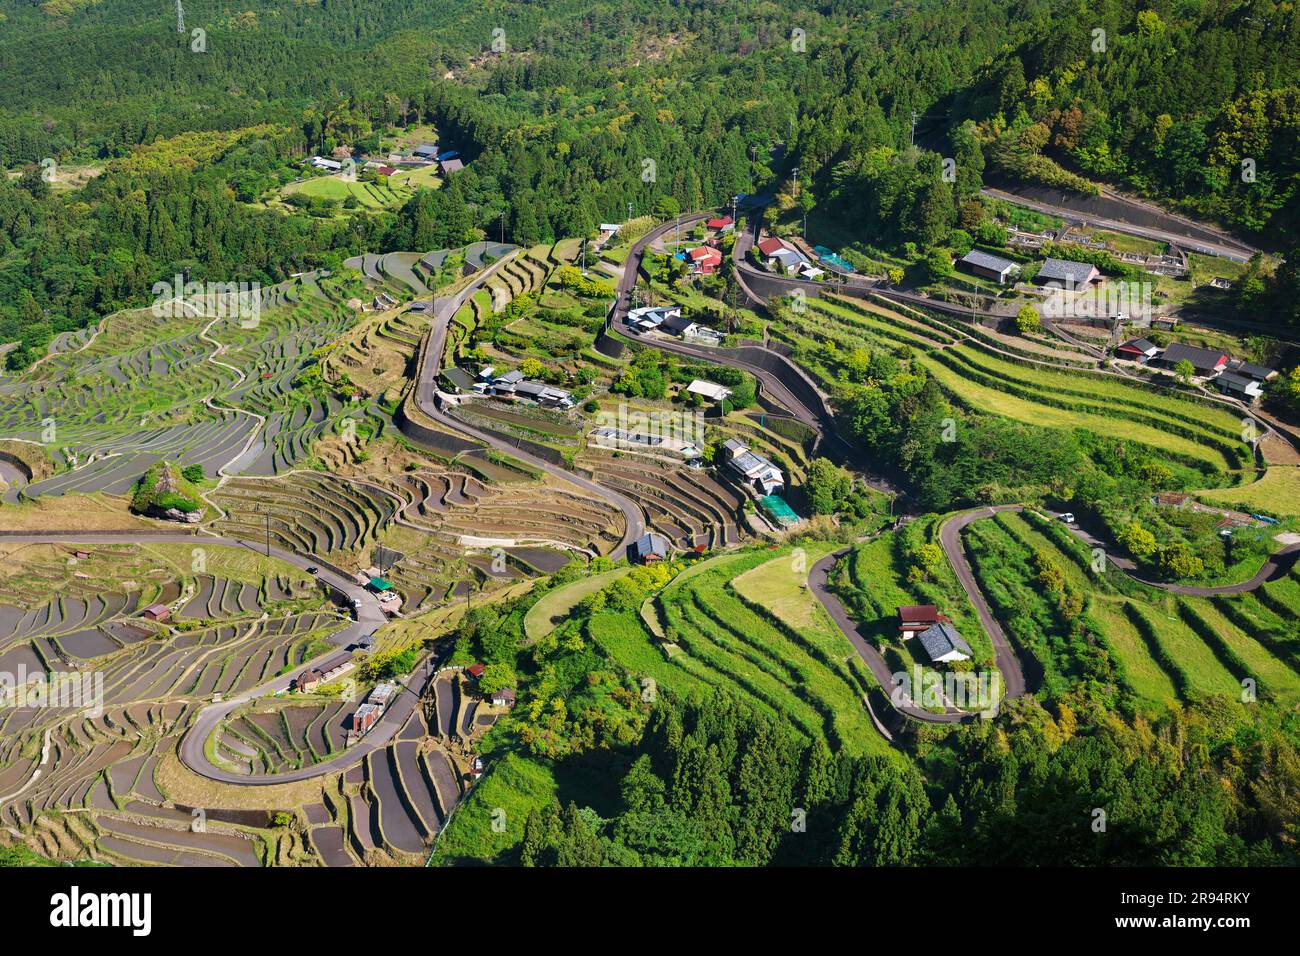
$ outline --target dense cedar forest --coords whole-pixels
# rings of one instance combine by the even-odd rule
[[[517,862],[535,866],[688,865],[988,866],[1274,865],[1285,861],[1269,840],[1291,813],[1285,753],[1258,742],[1218,766],[1208,753],[1224,745],[1224,714],[1207,704],[1163,719],[1155,726],[1129,722],[1078,700],[1058,705],[1055,717],[1036,705],[1017,706],[1010,727],[968,726],[922,764],[925,770],[883,757],[854,758],[830,751],[824,743],[802,744],[776,723],[721,695],[698,702],[665,701],[656,707],[620,772],[618,811],[609,817],[557,801],[529,816]],[[1102,804],[1127,821],[1125,827],[1096,832],[1085,824]],[[1084,734],[1079,726],[1100,724]]]
[[[1292,5],[1267,3],[1108,3],[1085,15],[1070,2],[919,2],[902,7],[847,0],[792,11],[780,4],[721,2],[422,3],[417,0],[250,1],[237,13],[221,3],[190,0],[182,35],[171,4],[6,0],[0,3],[0,73],[7,104],[0,126],[0,163],[26,172],[0,189],[0,340],[23,343],[7,357],[11,368],[29,363],[51,336],[136,301],[155,280],[181,271],[196,278],[270,279],[364,248],[435,247],[482,229],[523,244],[586,232],[599,221],[639,212],[700,208],[776,185],[797,165],[817,200],[872,232],[880,245],[932,241],[955,223],[984,169],[1068,185],[1083,175],[1177,202],[1280,248],[1297,232],[1300,16]],[[345,224],[251,206],[288,164],[313,149],[376,142],[379,127],[430,121],[471,160],[455,194],[415,197],[398,214],[352,215]],[[41,164],[107,163],[107,171],[88,188],[69,194],[44,189]],[[1295,319],[1297,275],[1292,267],[1279,272],[1279,306]],[[937,177],[940,155],[952,151],[961,172],[955,185]],[[1237,170],[1245,153],[1255,161],[1256,181],[1243,184]],[[927,150],[908,150],[914,111]],[[193,52],[192,29],[204,29],[204,52]]]

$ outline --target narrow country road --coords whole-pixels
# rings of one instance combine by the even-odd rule
[[[422,413],[443,426],[481,442],[501,453],[521,461],[561,480],[574,485],[610,504],[622,514],[625,522],[625,533],[613,553],[615,559],[623,556],[632,543],[645,532],[645,521],[639,506],[629,498],[609,488],[542,459],[494,435],[479,430],[444,413],[440,407],[437,379],[441,370],[448,326],[454,316],[468,298],[483,285],[492,274],[510,260],[507,255],[479,272],[471,282],[455,295],[444,299],[434,298],[434,320],[428,336],[415,388],[416,403]]]
[[[968,562],[961,540],[961,530],[974,521],[991,516],[999,511],[1020,510],[1019,505],[1002,505],[963,512],[947,520],[940,528],[940,543],[960,583],[993,645],[996,663],[1002,677],[1006,697],[1014,699],[1024,695],[1026,687],[1021,663],[978,585]]]
[[[289,673],[275,678],[232,698],[203,708],[182,740],[178,752],[181,761],[191,770],[209,779],[231,784],[266,785],[291,782],[320,775],[349,764],[387,742],[410,714],[419,695],[406,689],[362,743],[336,758],[300,771],[276,775],[269,779],[226,771],[212,764],[205,752],[205,744],[209,736],[230,713],[247,701],[288,689],[297,673],[311,661]],[[302,555],[271,546],[269,556],[305,570],[310,566],[318,569],[314,576],[345,596],[355,611],[356,620],[330,637],[331,643],[345,648],[376,632],[387,619],[376,596],[313,555]],[[133,534],[62,531],[28,534],[6,534],[0,539],[7,543],[25,544],[76,543],[191,544],[195,547],[241,547],[266,555],[268,549],[261,543],[203,533],[141,531]],[[393,727],[388,715],[401,721]],[[406,713],[399,714],[399,702]],[[336,653],[332,651],[313,660]]]
[[[826,556],[813,565],[808,575],[808,586],[836,625],[857,651],[896,710],[908,717],[924,722],[939,723],[958,723],[978,719],[979,714],[952,710],[939,714],[930,712],[905,699],[897,699],[896,686],[891,669],[877,648],[863,636],[836,595],[828,587],[829,574],[834,565],[851,550],[846,548]]]
[[[1194,252],[1226,258],[1238,262],[1246,262],[1258,250],[1223,233],[1218,241],[1151,226],[1142,226],[1116,219],[1103,217],[1059,204],[1049,203],[993,188],[981,189],[981,194],[992,198],[999,199],[1045,213],[1075,224],[1085,223],[1099,228],[1163,242]],[[1138,210],[1143,209],[1174,222],[1179,218],[1158,207],[1150,207],[1129,198],[1111,194],[1108,198]],[[1188,225],[1208,233],[1212,231],[1210,227],[1187,220]]]

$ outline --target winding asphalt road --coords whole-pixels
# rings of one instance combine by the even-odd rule
[[[425,347],[416,385],[416,403],[423,414],[445,427],[481,442],[503,454],[522,461],[552,476],[576,486],[610,504],[622,513],[625,523],[625,534],[614,550],[615,558],[623,556],[630,545],[645,532],[644,518],[639,506],[631,499],[609,488],[542,459],[494,435],[475,428],[444,413],[440,405],[436,382],[441,370],[448,326],[454,315],[494,272],[511,259],[507,255],[479,272],[471,282],[455,295],[444,299],[434,298],[434,318]]]
[[[940,544],[961,585],[991,641],[1007,700],[1023,696],[1026,686],[1021,662],[979,587],[968,561],[961,539],[961,531],[973,522],[990,517],[1000,512],[1022,512],[1024,506],[1011,504],[973,509],[953,515],[940,529]],[[1223,586],[1193,586],[1151,581],[1136,575],[1133,561],[1112,554],[1099,539],[1072,524],[1069,530],[1091,547],[1102,547],[1112,565],[1136,581],[1177,595],[1203,597],[1246,593],[1287,573],[1300,557],[1300,543],[1286,546],[1269,557],[1257,573],[1248,580]],[[839,599],[829,588],[827,582],[830,571],[851,549],[845,548],[824,557],[811,568],[808,585],[836,625],[855,648],[887,694],[893,686],[892,672],[877,648],[863,636]],[[904,715],[923,722],[950,723],[976,719],[978,715],[953,711],[941,714],[930,713],[906,701],[893,706]]]
[[[651,244],[680,227],[687,227],[715,214],[706,212],[693,214],[657,227],[633,245],[624,264],[624,272],[617,285],[617,297],[609,318],[609,327],[630,341],[689,358],[739,369],[753,376],[760,384],[761,394],[786,410],[798,420],[813,429],[818,437],[814,451],[851,464],[866,476],[869,485],[887,493],[897,494],[898,490],[888,479],[874,472],[857,447],[842,435],[828,398],[803,368],[781,353],[758,344],[735,348],[689,344],[675,338],[655,333],[643,335],[632,332],[627,323],[634,288],[646,250]],[[803,380],[817,401],[811,406],[799,398],[768,368],[746,359],[745,354],[762,354],[764,361],[780,367]],[[744,251],[753,243],[752,235],[747,231],[738,235],[733,254],[740,284],[755,303],[763,302],[745,287],[741,270],[752,268],[744,264]]]
[[[960,533],[968,524],[1002,510],[1018,510],[1020,506],[1001,506],[994,508],[982,508],[960,513],[949,519],[940,529],[940,542],[953,569],[993,646],[996,665],[1000,674],[1004,699],[1020,698],[1026,691],[1026,683],[1019,659],[979,588],[962,548]],[[855,648],[900,713],[917,720],[935,723],[955,723],[976,720],[981,714],[952,710],[938,714],[923,709],[908,701],[895,701],[893,673],[877,648],[865,639],[837,596],[829,588],[827,582],[830,569],[852,549],[846,548],[826,556],[812,567],[808,581],[809,587],[840,630]]]
[[[1141,577],[1137,572],[1137,565],[1130,559],[1115,554],[1113,548],[1091,533],[1075,525],[1068,525],[1069,530],[1089,547],[1101,549],[1110,564],[1137,582],[1178,595],[1196,597],[1208,597],[1239,594],[1254,591],[1265,583],[1285,575],[1300,557],[1300,543],[1285,546],[1268,557],[1255,575],[1244,581],[1226,585],[1212,586],[1185,585],[1155,581]],[[1018,505],[1005,510],[1022,510]]]
[[[940,528],[940,543],[968,599],[972,605],[994,648],[996,664],[1002,676],[1005,697],[1012,699],[1024,696],[1026,685],[1020,661],[988,604],[974,577],[961,542],[961,530],[974,521],[994,515],[998,511],[1019,510],[1019,506],[1005,505],[977,509],[960,513],[947,520]]]
[[[979,714],[952,710],[942,713],[934,713],[917,706],[909,700],[896,699],[895,683],[892,670],[878,649],[863,636],[839,599],[828,587],[828,577],[832,567],[852,549],[846,548],[825,556],[813,565],[808,575],[808,586],[837,626],[859,654],[896,710],[908,717],[924,722],[937,723],[960,723],[978,719]]]
[[[419,697],[406,686],[362,743],[331,760],[301,770],[275,775],[268,779],[223,770],[208,761],[204,745],[209,736],[232,711],[250,700],[287,690],[300,668],[202,710],[184,737],[178,751],[181,761],[191,770],[209,779],[232,784],[268,785],[292,782],[321,775],[351,764],[386,743],[406,720]],[[376,596],[313,555],[302,555],[273,546],[269,550],[270,556],[304,570],[316,566],[315,577],[347,597],[357,616],[353,622],[330,637],[331,642],[344,648],[376,632],[387,619]],[[19,544],[77,543],[192,544],[196,547],[243,547],[263,555],[269,552],[263,543],[201,533],[143,531],[135,534],[114,534],[67,531],[50,532],[3,536],[0,541]],[[415,681],[420,671],[407,680]]]

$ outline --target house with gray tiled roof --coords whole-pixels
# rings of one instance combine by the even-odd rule
[[[1005,283],[1019,272],[1019,265],[1011,260],[977,249],[973,249],[959,260],[959,264],[971,273],[999,283]]]
[[[947,662],[971,659],[972,654],[971,648],[953,625],[946,621],[939,621],[917,634],[917,638],[932,662]]]
[[[1065,288],[1082,288],[1101,279],[1101,272],[1092,264],[1054,258],[1047,258],[1036,275],[1036,281],[1041,284],[1055,283]]]

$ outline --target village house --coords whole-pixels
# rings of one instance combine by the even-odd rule
[[[720,251],[710,246],[701,246],[691,250],[687,254],[687,259],[690,263],[694,273],[700,275],[713,275],[722,265],[722,255]]]
[[[1263,393],[1263,386],[1261,382],[1251,377],[1230,371],[1225,371],[1217,376],[1214,380],[1223,393],[1250,401],[1260,398]]]
[[[925,650],[931,661],[936,663],[969,660],[972,655],[971,648],[952,624],[946,621],[939,621],[917,634],[918,641]]]
[[[328,683],[355,667],[351,653],[344,652],[331,657],[320,665],[306,669],[298,675],[292,686],[300,693],[311,693],[322,684]]]
[[[1263,383],[1274,379],[1278,374],[1275,369],[1247,362],[1238,358],[1229,362],[1226,371],[1252,379],[1257,382]]]
[[[1065,289],[1081,289],[1101,280],[1101,274],[1097,267],[1091,264],[1047,257],[1034,279],[1039,284],[1053,283]]]
[[[721,385],[701,379],[695,379],[686,388],[687,394],[698,395],[705,400],[716,403],[725,401],[733,395],[732,390]]]
[[[687,341],[697,341],[709,344],[719,344],[724,338],[723,333],[706,326],[701,325],[686,318],[679,311],[675,314],[666,315],[659,326],[660,330],[673,334]]]
[[[973,249],[958,261],[959,265],[972,274],[1004,284],[1020,272],[1020,266],[1013,261],[977,249]]]
[[[432,161],[436,161],[439,154],[438,148],[434,145],[428,144],[422,144],[414,148],[412,154],[421,159]]]
[[[725,471],[741,484],[763,495],[772,495],[784,490],[784,477],[782,471],[766,458],[754,452],[739,439],[731,438],[722,447]]]
[[[733,231],[735,223],[732,217],[728,215],[726,216],[709,219],[706,223],[706,228],[711,231],[720,235]]]
[[[1210,377],[1220,374],[1227,367],[1230,357],[1220,350],[1203,348],[1175,342],[1166,348],[1158,360],[1158,364],[1171,370],[1175,368],[1179,362],[1186,360],[1192,365],[1197,376]]]
[[[668,540],[664,535],[654,532],[649,532],[634,541],[632,547],[633,559],[643,564],[656,563],[667,559],[670,551],[670,545]]]
[[[497,377],[494,368],[490,366],[478,373],[478,381],[471,386],[472,390],[481,394],[490,394],[500,398],[533,402],[541,407],[566,410],[575,406],[571,393],[564,389],[537,382],[525,380],[522,371],[514,370]]]
[[[451,158],[439,161],[439,167],[440,171],[443,176],[448,176],[460,171],[464,168],[463,163],[459,158]]]
[[[641,307],[631,310],[628,314],[628,323],[631,331],[638,333],[644,333],[657,329],[669,318],[680,319],[682,314],[681,307],[656,306],[654,307]]]
[[[341,162],[319,156],[312,156],[307,161],[307,165],[313,168],[329,172],[338,172],[342,170],[343,166]]]
[[[485,670],[485,665],[479,663],[475,663],[465,667],[465,673],[472,679],[476,681],[481,678]]]
[[[1159,348],[1147,339],[1134,339],[1121,344],[1116,350],[1117,357],[1126,360],[1142,363],[1147,362],[1159,354]]]
[[[491,698],[491,702],[494,707],[501,707],[506,708],[513,707],[516,701],[516,694],[513,688],[502,688],[494,693]]]

